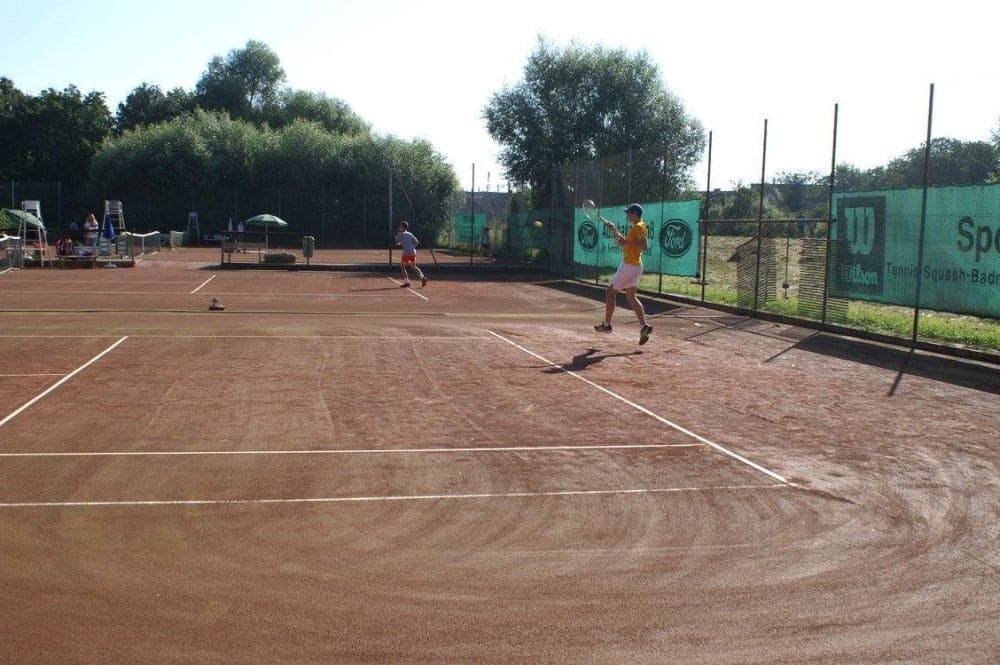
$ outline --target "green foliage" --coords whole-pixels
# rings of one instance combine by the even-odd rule
[[[952,185],[994,183],[1000,174],[1000,134],[994,134],[994,145],[984,141],[971,141],[967,142],[945,137],[932,139],[928,176],[928,185]],[[846,164],[838,165],[836,171],[836,187],[838,191],[862,191],[923,186],[926,143],[907,151],[904,155],[890,161],[887,165],[865,170]]]
[[[93,92],[83,95],[74,85],[59,91],[50,88],[33,97],[18,91],[10,79],[2,78],[0,82],[0,158],[0,179],[61,182],[66,191],[72,192],[85,181],[92,157],[111,130],[111,117],[102,93]]]
[[[993,148],[986,141],[965,142],[949,138],[932,139],[931,144],[928,178],[931,185],[977,184],[987,182],[991,173],[998,168],[997,156]],[[921,145],[889,163],[886,168],[887,179],[885,185],[890,188],[922,186],[924,181],[925,146]]]
[[[275,264],[294,264],[296,261],[296,257],[294,254],[286,252],[266,252],[262,258],[262,263]]]
[[[550,197],[552,165],[599,158],[639,148],[662,147],[652,155],[666,155],[666,179],[668,191],[680,191],[689,181],[689,171],[700,158],[704,145],[704,133],[701,124],[688,116],[681,102],[664,87],[657,67],[645,52],[632,55],[621,49],[610,50],[600,46],[588,48],[572,44],[564,49],[552,47],[540,39],[524,70],[524,80],[493,95],[484,111],[488,131],[495,140],[504,146],[500,159],[511,181],[530,185],[536,196],[535,205],[543,205]],[[638,172],[660,170],[638,168]]]
[[[125,130],[166,121],[183,114],[192,112],[196,106],[195,96],[178,87],[164,95],[159,86],[150,84],[144,82],[135,88],[122,103],[118,105],[115,120],[115,133],[120,134]]]
[[[336,243],[385,243],[388,196],[388,163],[393,164],[395,194],[394,209],[399,219],[409,219],[424,237],[433,237],[448,221],[449,202],[458,185],[451,168],[426,140],[410,142],[365,134],[347,135],[329,133],[317,122],[298,120],[274,130],[221,114],[198,111],[163,123],[136,128],[108,141],[95,157],[92,172],[95,186],[117,199],[145,202],[158,219],[185,219],[188,210],[198,210],[201,217],[219,227],[229,218],[240,219],[261,212],[279,213],[290,223],[288,231],[317,233],[321,227]],[[373,219],[369,229],[365,219]]]
[[[362,134],[370,132],[370,127],[341,100],[328,97],[324,94],[300,90],[289,90],[281,93],[278,103],[270,109],[267,121],[273,127],[287,126],[299,119],[317,122],[325,131],[336,134]]]
[[[267,109],[276,102],[281,91],[280,85],[286,78],[278,57],[266,44],[251,39],[243,49],[233,49],[224,59],[216,55],[210,62],[206,71],[196,85],[196,95],[199,106],[204,109],[228,112],[233,117],[257,122],[267,115]]]

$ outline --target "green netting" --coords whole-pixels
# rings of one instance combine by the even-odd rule
[[[535,249],[543,249],[549,247],[549,225],[552,218],[552,211],[548,209],[537,209],[528,211],[514,212],[509,215],[509,219],[506,237],[506,246],[514,250]]]
[[[483,230],[487,224],[487,216],[486,212],[475,213],[474,217],[468,213],[461,213],[454,216],[452,225],[453,231],[453,242],[461,244],[469,243],[474,248],[479,246]]]
[[[649,230],[649,248],[643,254],[643,264],[646,270],[663,274],[685,276],[694,276],[698,274],[698,255],[700,232],[700,202],[696,200],[683,201],[659,201],[642,203],[644,220]],[[622,260],[622,248],[617,245],[611,232],[600,222],[587,219],[581,207],[574,211],[574,262],[578,264],[606,268],[616,268]],[[614,223],[622,234],[627,234],[629,226],[623,206],[599,208],[600,215]]]
[[[923,190],[919,188],[900,190],[840,193],[834,196],[835,223],[831,229],[830,293],[847,298],[1000,318],[1000,185],[937,187],[927,189],[923,252],[920,256],[920,233]]]

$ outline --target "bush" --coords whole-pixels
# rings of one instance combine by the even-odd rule
[[[268,252],[263,255],[262,263],[283,264],[292,264],[296,262],[296,257],[294,254],[286,252]]]

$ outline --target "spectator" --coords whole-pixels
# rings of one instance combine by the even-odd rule
[[[83,226],[85,244],[88,246],[96,246],[98,238],[99,226],[94,215],[92,214],[88,214]]]

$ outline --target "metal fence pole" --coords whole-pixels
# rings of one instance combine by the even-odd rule
[[[930,83],[928,114],[923,180],[918,247],[918,252],[914,314],[911,342],[915,345],[917,340],[920,310],[920,301],[924,255],[927,197],[929,182],[929,167],[931,155],[932,128],[934,93],[934,84]]]
[[[835,188],[836,160],[839,110],[839,104],[835,103],[834,110],[833,135],[829,194],[828,201],[828,215],[825,253],[826,257],[824,268],[823,289],[821,315],[821,322],[825,323],[827,313],[832,232],[834,222],[833,203]]]
[[[702,218],[702,232],[704,239],[703,243],[704,247],[702,257],[702,268],[700,272],[701,286],[701,302],[705,303],[705,295],[707,279],[707,256],[709,243],[708,224],[707,222],[710,210],[711,175],[712,167],[712,155],[713,131],[709,132],[707,174],[705,204],[705,209]]]
[[[758,310],[759,285],[760,281],[762,233],[763,224],[766,163],[767,139],[768,120],[764,119],[764,133],[762,153],[761,187],[759,201],[757,237],[756,265],[755,272],[755,289],[753,303],[753,311]]]

